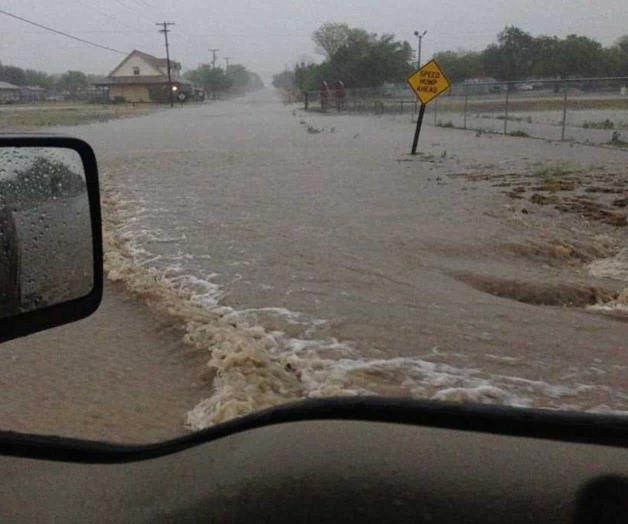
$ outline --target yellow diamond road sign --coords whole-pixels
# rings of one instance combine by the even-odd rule
[[[444,92],[450,87],[450,83],[444,73],[435,60],[432,60],[412,74],[407,80],[410,87],[422,104],[426,104]]]

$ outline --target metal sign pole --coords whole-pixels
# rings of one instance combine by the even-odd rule
[[[411,154],[416,156],[420,133],[422,125],[426,107],[426,105],[421,103],[417,123],[417,125],[414,137]]]
[[[417,98],[421,103],[417,121],[417,125],[411,151],[411,155],[416,155],[419,139],[427,104],[436,98],[450,87],[450,83],[442,70],[438,65],[434,59],[427,64],[408,77],[407,82],[410,88]],[[437,118],[437,100],[434,106],[434,111],[435,123]]]

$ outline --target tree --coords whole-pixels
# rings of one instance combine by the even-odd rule
[[[326,23],[318,29],[312,34],[312,38],[321,54],[325,54],[329,59],[342,47],[347,44],[351,31],[351,30],[347,24],[341,23]]]
[[[532,71],[534,63],[534,38],[528,33],[514,26],[507,26],[498,36],[498,43],[488,46],[483,53],[483,64],[486,71],[489,75],[501,80],[511,81],[529,77]]]
[[[203,88],[206,92],[215,94],[226,91],[232,86],[232,81],[228,78],[223,69],[219,68],[214,68],[208,64],[202,64],[194,70],[186,72],[185,76],[187,80]]]
[[[16,85],[25,85],[25,77],[24,72],[21,68],[13,66],[6,65],[6,66],[0,64],[0,81],[7,82]]]
[[[54,80],[52,76],[44,72],[34,70],[30,69],[26,69],[24,72],[24,79],[25,85],[38,86],[47,89],[51,89],[54,84]]]
[[[604,52],[601,44],[587,37],[571,34],[561,41],[558,48],[558,54],[557,61],[560,68],[559,75],[563,78],[571,76],[587,76],[591,77],[604,74],[606,68]]]
[[[25,70],[15,66],[6,65],[0,64],[0,81],[8,82],[18,86],[29,85],[39,86],[48,89],[52,88],[54,83],[54,78],[50,75],[44,72],[28,69]]]
[[[609,70],[609,74],[613,76],[628,76],[628,35],[621,36],[614,45],[604,50],[604,53],[606,57],[606,63]]]
[[[250,76],[249,85],[249,90],[254,91],[256,91],[264,88],[266,86],[265,85],[261,77],[258,73],[252,72],[249,71],[249,78]]]
[[[302,91],[317,90],[321,81],[326,77],[328,77],[329,67],[329,62],[324,62],[323,64],[305,63],[297,64],[294,73],[296,87]]]
[[[561,67],[560,63],[561,59],[560,54],[561,41],[558,37],[540,36],[535,39],[534,63],[531,71],[533,75],[541,77],[560,77],[561,73]]]
[[[189,81],[201,87],[207,92],[215,94],[228,91],[242,93],[263,88],[264,84],[260,76],[256,73],[248,71],[244,66],[237,64],[230,65],[226,71],[219,67],[215,68],[208,64],[202,64],[195,69],[186,72],[184,76]]]
[[[232,89],[238,92],[245,92],[248,90],[251,80],[250,74],[245,67],[239,64],[232,64],[227,68],[226,73],[227,77],[231,80],[232,84]]]
[[[412,49],[409,43],[395,40],[394,35],[385,34],[381,36],[358,28],[351,28],[344,24],[326,24],[313,34],[313,40],[328,56],[321,64],[305,63],[297,64],[294,71],[294,85],[301,90],[314,90],[319,88],[321,81],[325,80],[331,83],[341,79],[347,87],[360,87],[379,86],[386,82],[403,82],[412,69]],[[277,75],[278,81],[288,78]]]
[[[472,78],[477,78],[485,76],[482,58],[482,54],[477,52],[463,51],[446,51],[434,54],[434,58],[446,73],[448,78],[453,82],[457,82]]]
[[[74,97],[83,94],[86,90],[88,86],[88,80],[86,75],[80,71],[67,71],[58,79],[57,86],[60,90],[67,91]]]
[[[287,70],[273,76],[272,84],[274,88],[290,91],[295,88],[296,84],[295,72]]]

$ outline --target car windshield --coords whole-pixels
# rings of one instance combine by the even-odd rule
[[[68,1],[7,0],[0,11],[0,131],[63,133],[91,143],[99,161],[105,249],[105,296],[101,308],[88,319],[0,346],[1,429],[118,442],[160,441],[299,399],[370,395],[628,415],[628,3],[614,0],[525,2],[451,1],[421,5],[411,0],[367,2],[279,0],[217,4],[194,0]]]

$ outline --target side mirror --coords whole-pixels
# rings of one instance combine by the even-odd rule
[[[58,136],[0,136],[0,343],[87,317],[97,309],[101,301],[103,284],[101,221],[97,166],[94,152],[88,144],[78,139]]]

